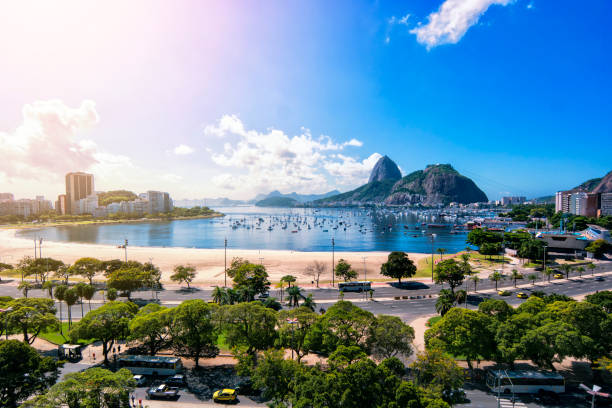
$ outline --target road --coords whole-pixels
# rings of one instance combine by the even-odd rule
[[[525,280],[518,280],[518,289],[515,289],[512,281],[506,280],[499,282],[499,289],[507,289],[512,292],[510,296],[502,297],[497,295],[494,283],[484,279],[479,283],[476,293],[472,282],[467,281],[463,288],[469,285],[468,307],[474,308],[483,300],[489,298],[500,298],[515,306],[521,303],[521,299],[516,298],[516,291],[522,291],[528,294],[535,290],[565,294],[569,296],[579,296],[601,290],[612,290],[612,262],[607,262],[599,265],[593,272],[597,276],[602,275],[605,280],[597,283],[591,273],[579,277],[577,272],[570,274],[570,279],[552,280],[548,282],[546,277],[541,275],[534,286]],[[423,315],[434,313],[435,296],[444,286],[412,280],[406,286],[401,288],[388,284],[375,285],[374,301],[367,301],[365,294],[345,293],[343,299],[355,302],[365,309],[377,314],[390,314],[399,316],[406,321],[411,321]],[[195,289],[191,290],[171,289],[158,292],[157,297],[162,304],[171,307],[189,299],[211,300],[212,289]],[[331,288],[304,288],[304,294],[312,293],[318,308],[327,308],[339,299],[338,289]],[[0,285],[0,296],[22,297],[22,295],[15,285],[4,279]],[[151,299],[153,295],[150,291],[133,292],[133,298]],[[30,290],[29,297],[48,297],[47,291],[39,290]],[[78,319],[81,315],[81,304],[72,306],[72,319]],[[99,293],[91,302],[91,308],[94,309],[102,305],[103,299]],[[59,304],[57,314],[63,321],[68,319],[67,307],[63,303],[60,317]],[[280,300],[280,290],[270,290],[270,295]],[[83,307],[85,314],[89,309],[89,305],[86,301]],[[414,299],[394,300],[394,297],[405,297]],[[533,271],[524,272],[525,277]]]

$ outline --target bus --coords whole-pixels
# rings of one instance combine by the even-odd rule
[[[182,371],[182,363],[180,359],[176,357],[156,356],[132,355],[123,355],[118,359],[120,367],[128,369],[134,374],[160,376],[167,376],[174,375]]]
[[[361,292],[373,290],[371,288],[371,281],[354,281],[352,282],[342,282],[338,283],[338,287],[339,291],[344,292]]]
[[[560,374],[551,371],[511,370],[491,370],[487,372],[486,380],[487,386],[495,393],[513,394],[530,393],[537,393],[542,390],[558,393],[565,393],[565,380]]]

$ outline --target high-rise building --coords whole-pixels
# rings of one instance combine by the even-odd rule
[[[94,175],[81,172],[76,172],[66,174],[66,214],[75,214],[78,210],[76,207],[76,202],[94,194]]]
[[[501,202],[503,206],[515,204],[520,204],[525,202],[526,201],[526,197],[522,196],[505,196],[507,197],[502,197]]]
[[[601,215],[604,216],[612,216],[612,193],[601,193],[600,199],[600,203]]]
[[[588,194],[584,192],[579,192],[575,193],[572,193],[570,197],[570,213],[577,215],[586,216],[587,210],[587,202]]]
[[[58,194],[58,199],[55,203],[55,209],[58,215],[65,215],[66,213],[66,195],[64,194],[60,194],[59,196]]]
[[[11,193],[0,193],[0,201],[4,201],[5,200],[10,201],[14,201],[14,195]]]
[[[171,198],[167,192],[154,191],[146,191],[146,199],[148,202],[148,208],[146,212],[151,214],[171,212],[173,208],[173,204]]]
[[[600,194],[596,193],[588,193],[587,195],[586,208],[585,215],[588,217],[597,217],[598,215],[598,210],[600,207]]]
[[[556,193],[555,202],[555,212],[570,213],[570,203],[571,193],[567,191],[560,191]]]

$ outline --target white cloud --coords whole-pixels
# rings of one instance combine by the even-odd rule
[[[177,155],[188,155],[193,153],[194,149],[193,148],[189,146],[184,144],[180,144],[173,149],[174,154]]]
[[[333,153],[342,151],[346,147],[360,147],[364,143],[354,138],[342,143],[336,142],[328,136],[313,137],[308,129],[302,128],[300,135],[290,136],[281,130],[270,128],[263,132],[247,129],[236,115],[225,115],[215,124],[207,126],[204,131],[206,135],[226,139],[222,152],[212,152],[211,157],[214,163],[229,170],[212,178],[213,184],[219,188],[230,189],[240,186],[241,190],[247,190],[251,192],[259,192],[277,189],[284,192],[295,191],[304,193],[321,192],[338,183],[343,184],[360,183],[367,179],[368,174],[364,174],[363,168],[371,163],[358,165],[356,159]],[[341,171],[342,163],[351,164]],[[373,162],[366,173],[374,166]],[[335,176],[343,177],[336,181]],[[335,177],[330,183],[330,176]]]
[[[422,44],[426,45],[428,49],[444,44],[455,44],[460,40],[470,27],[477,23],[481,15],[492,5],[499,5],[506,6],[515,0],[445,0],[438,10],[429,15],[427,24],[420,24],[409,32],[417,35],[417,41]]]
[[[367,158],[361,161],[359,161],[353,158],[339,154],[334,156],[339,160],[335,161],[329,161],[325,163],[325,168],[332,176],[336,177],[337,183],[340,185],[358,185],[367,182],[372,169],[376,163],[382,156],[380,153],[374,153]]]

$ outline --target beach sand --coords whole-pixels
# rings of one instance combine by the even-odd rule
[[[204,286],[224,284],[224,249],[167,248],[163,247],[142,247],[128,246],[128,259],[143,262],[151,261],[162,270],[162,282],[169,283],[174,266],[190,264],[196,267],[197,275],[194,284]],[[306,273],[307,266],[316,260],[327,264],[327,271],[319,278],[323,287],[331,280],[332,252],[305,252],[282,250],[248,250],[227,248],[227,262],[228,268],[233,257],[240,257],[255,263],[262,263],[266,268],[272,282],[278,282],[282,276],[289,274],[296,276],[299,284],[304,286],[312,284],[313,278]],[[124,259],[124,250],[110,245],[71,243],[43,241],[42,256],[61,260],[66,263],[71,263],[82,257],[93,257],[103,260]],[[358,273],[358,279],[364,279],[364,260],[368,280],[388,279],[380,274],[380,267],[387,259],[389,252],[335,252],[334,257],[335,262],[342,258],[349,262]],[[16,229],[0,230],[0,262],[15,264],[25,256],[34,256],[34,241],[15,237]],[[416,263],[428,254],[412,253],[408,256]]]

